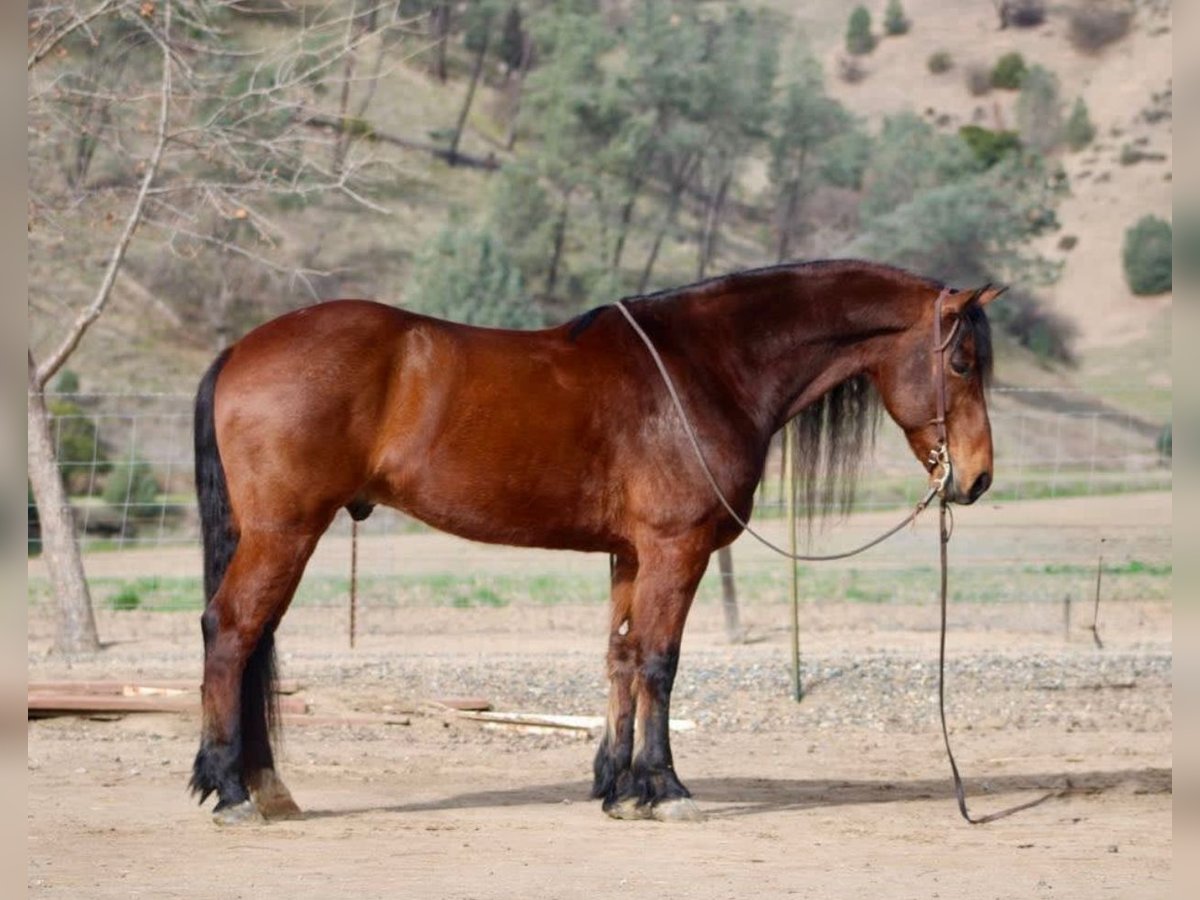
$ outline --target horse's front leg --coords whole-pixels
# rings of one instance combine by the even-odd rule
[[[622,797],[632,798],[631,768],[633,753],[634,727],[634,707],[632,690],[636,666],[635,648],[629,636],[630,617],[637,566],[636,556],[628,555],[613,556],[611,579],[611,618],[607,664],[610,689],[606,726],[594,762],[593,798],[602,799],[604,812],[620,816],[616,809]]]
[[[628,637],[634,648],[636,663],[634,682],[634,749],[628,789],[620,792],[612,813],[670,821],[698,820],[702,817],[689,792],[675,773],[669,735],[670,698],[678,663],[683,628],[699,581],[705,571],[711,551],[711,535],[704,533],[675,539],[655,541],[638,549],[639,566],[634,585]]]

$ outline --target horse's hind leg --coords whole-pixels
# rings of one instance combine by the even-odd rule
[[[630,617],[637,566],[636,558],[631,555],[613,557],[611,593],[611,620],[607,661],[610,690],[606,727],[595,758],[592,796],[603,801],[603,810],[616,817],[624,817],[632,813],[631,767],[633,754],[634,712],[632,689],[635,672],[635,649],[629,637]]]
[[[194,764],[192,787],[204,799],[214,791],[219,795],[213,819],[221,825],[260,819],[262,814],[250,798],[250,788],[263,795],[272,813],[297,811],[274,773],[268,722],[273,689],[273,633],[289,603],[321,531],[296,535],[285,531],[243,530],[230,566],[202,618],[206,649],[203,694],[203,724],[201,746]]]
[[[254,805],[265,819],[294,818],[302,813],[276,771],[271,742],[271,730],[276,718],[275,695],[277,684],[274,637],[277,621],[269,624],[246,666],[242,681],[241,714],[243,757],[242,765],[243,777]]]

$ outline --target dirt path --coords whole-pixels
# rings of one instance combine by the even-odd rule
[[[928,605],[815,604],[805,609],[807,699],[799,706],[788,699],[786,609],[776,603],[749,610],[760,643],[732,646],[723,642],[719,608],[699,607],[689,625],[673,713],[698,725],[674,738],[677,767],[709,818],[694,827],[609,821],[587,797],[593,741],[579,736],[514,734],[436,715],[413,715],[409,726],[289,726],[281,769],[307,814],[303,820],[221,831],[183,793],[199,723],[189,716],[143,716],[108,722],[65,719],[29,723],[28,834],[30,893],[47,897],[329,897],[548,898],[939,897],[1163,897],[1169,893],[1172,845],[1171,611],[1168,604],[1126,602],[1105,611],[1106,647],[1100,652],[1082,630],[1070,638],[1022,615],[1019,604],[965,604],[956,609],[948,692],[954,737],[975,812],[990,812],[1054,793],[1035,808],[977,828],[959,820],[934,712],[936,641]],[[415,626],[370,636],[352,654],[330,633],[324,609],[293,609],[281,634],[284,676],[300,680],[313,712],[326,715],[401,709],[429,696],[483,692],[500,708],[590,713],[603,711],[602,606],[395,610]],[[117,642],[100,658],[67,666],[33,640],[30,677],[195,676],[199,646],[192,614],[108,614],[100,624]]]

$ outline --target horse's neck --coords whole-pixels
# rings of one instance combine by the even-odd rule
[[[830,276],[806,281],[802,274],[775,278],[774,282],[745,283],[742,290],[691,297],[680,305],[681,318],[690,319],[697,344],[690,355],[730,387],[749,418],[767,437],[795,414],[844,381],[869,371],[886,347],[888,337],[907,329],[912,305],[903,302],[904,286],[884,282],[865,293],[860,283],[850,286]]]

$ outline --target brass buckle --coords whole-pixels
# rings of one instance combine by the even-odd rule
[[[935,491],[938,496],[943,496],[952,474],[952,468],[947,446],[944,442],[940,442],[937,446],[930,451],[927,460],[927,467],[930,473],[930,488]],[[940,468],[940,474],[934,474]]]

